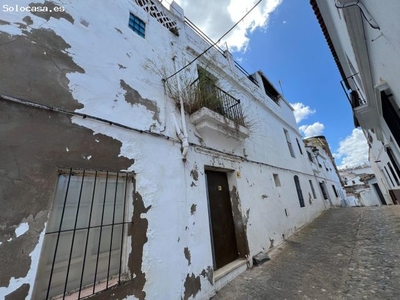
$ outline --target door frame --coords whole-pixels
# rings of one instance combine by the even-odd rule
[[[210,243],[214,270],[216,270],[216,261],[214,247],[214,241],[212,228],[211,213],[210,202],[208,188],[208,181],[207,176],[205,171],[211,171],[225,173],[226,175],[228,184],[231,208],[232,215],[234,224],[234,228],[238,253],[238,259],[246,259],[250,252],[248,244],[246,227],[243,216],[241,212],[241,203],[237,187],[236,175],[236,171],[232,169],[223,168],[219,168],[212,166],[205,165],[204,168],[205,180],[205,184],[207,201],[208,219],[209,225]],[[232,202],[233,198],[237,199],[237,203]]]

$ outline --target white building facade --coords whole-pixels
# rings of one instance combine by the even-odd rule
[[[347,196],[350,206],[372,206],[389,205],[393,204],[389,194],[384,194],[381,189],[377,179],[374,171],[370,165],[364,165],[359,167],[343,169],[339,171]]]
[[[400,198],[400,192],[398,183],[391,184],[389,177],[400,178],[400,149],[400,128],[399,123],[400,85],[398,81],[400,74],[400,62],[397,58],[400,47],[400,42],[397,29],[400,25],[397,13],[400,9],[400,3],[395,0],[382,2],[370,0],[337,0],[333,1],[311,0],[311,4],[321,27],[343,80],[341,84],[348,98],[354,113],[355,125],[361,127],[370,144],[370,163],[375,172],[377,182],[384,195],[390,195],[392,202],[397,203]],[[384,168],[388,169],[388,175]]]
[[[305,139],[304,141],[308,158],[312,164],[314,174],[319,186],[318,188],[323,198],[328,201],[330,206],[340,206],[344,207],[348,206],[347,198],[332,154],[330,150],[328,142],[324,136],[316,136]]]
[[[332,183],[338,190],[340,180],[331,172],[332,164],[316,176],[296,124],[292,108],[260,71],[249,75],[233,60],[231,54],[211,45],[205,36],[185,18],[182,9],[174,3],[167,10],[157,1],[144,0],[126,1],[45,2],[40,12],[28,1],[19,1],[19,8],[11,6],[0,14],[1,69],[6,71],[0,82],[2,121],[5,125],[0,130],[2,143],[0,183],[1,187],[0,296],[21,299],[46,299],[68,295],[72,300],[88,296],[95,299],[207,299],[236,275],[252,265],[252,257],[272,248],[333,205],[341,205],[341,196],[333,196]],[[329,200],[325,199],[319,189],[319,181],[328,183]]]

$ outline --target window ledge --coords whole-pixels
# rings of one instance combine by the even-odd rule
[[[250,132],[249,129],[241,125],[235,123],[231,120],[205,107],[204,107],[190,115],[190,121],[195,125],[197,130],[202,136],[208,133],[213,132],[219,133],[242,141],[250,136]]]

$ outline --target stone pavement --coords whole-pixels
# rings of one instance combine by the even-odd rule
[[[400,206],[349,208],[336,208],[325,212],[309,225],[294,235],[275,251],[271,261],[246,271],[222,289],[212,300],[262,300],[331,299],[388,299],[393,300],[400,299]]]

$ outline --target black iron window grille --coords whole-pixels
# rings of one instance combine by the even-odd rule
[[[339,196],[336,189],[334,185],[332,185],[332,188],[336,197],[338,197]]]
[[[315,190],[313,186],[312,180],[309,180],[309,183],[311,188],[312,194],[314,199],[316,199],[316,195]]]
[[[296,137],[296,141],[299,149],[300,154],[303,155],[303,153],[298,139]]]
[[[388,156],[395,170],[397,175],[398,175],[398,178],[400,178],[400,170],[397,162],[393,153],[393,151],[390,147],[386,149]]]
[[[395,187],[395,185],[392,179],[389,174],[389,173],[386,168],[387,167],[384,167],[385,173],[386,171],[387,176],[389,179],[393,187]]]
[[[328,194],[326,190],[324,182],[319,182],[320,188],[324,198],[326,201],[328,198]]]
[[[128,230],[132,225],[127,216],[132,215],[130,203],[133,191],[133,174],[120,172],[114,173],[83,170],[79,171],[70,169],[59,173],[53,204],[43,243],[38,273],[35,284],[34,299],[80,299],[110,288],[128,280],[126,267],[127,263],[126,239]]]
[[[299,179],[299,178],[296,174],[294,177],[294,180],[298,196],[300,205],[300,207],[305,207],[305,204],[303,195],[300,184]]]
[[[400,186],[400,182],[399,179],[393,169],[389,161],[387,164],[387,165],[393,177],[396,182],[397,185]]]

